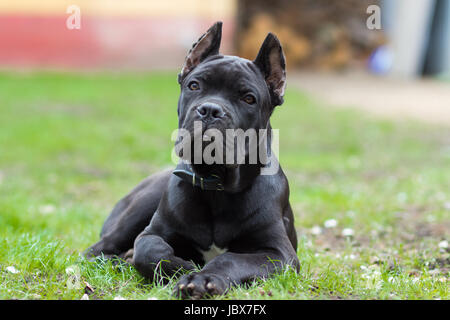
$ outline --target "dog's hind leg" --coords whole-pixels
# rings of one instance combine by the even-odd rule
[[[166,189],[172,171],[165,171],[153,175],[147,178],[137,186],[126,196],[118,202],[106,220],[104,224],[100,235],[101,239],[85,251],[84,255],[89,258],[98,256],[126,258],[127,253],[133,246],[135,239],[145,228],[150,222],[158,206],[163,193]]]

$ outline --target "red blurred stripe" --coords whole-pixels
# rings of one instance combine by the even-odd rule
[[[0,16],[0,66],[15,67],[83,67],[87,68],[96,67],[140,67],[177,66],[181,64],[189,42],[196,39],[200,34],[206,30],[213,21],[202,19],[188,18],[184,20],[179,18],[129,18],[107,17],[81,17],[81,29],[69,30],[66,26],[67,16]],[[224,49],[230,51],[233,23],[229,21],[224,24]]]

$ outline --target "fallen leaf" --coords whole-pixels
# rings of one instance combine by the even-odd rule
[[[94,293],[94,289],[93,288],[88,282],[84,281],[85,286],[84,290],[86,294],[90,294]]]

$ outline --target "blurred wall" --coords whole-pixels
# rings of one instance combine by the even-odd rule
[[[185,54],[195,40],[216,20],[224,21],[222,52],[231,53],[234,24],[235,0],[196,0],[192,1],[174,0],[167,1],[147,0],[19,0],[0,1],[0,68],[119,68],[156,69],[177,68],[183,63]],[[72,13],[66,11],[71,4],[80,8],[80,29],[70,29],[65,25]]]
[[[413,2],[406,0],[382,0],[383,24],[384,25],[388,40],[388,49],[392,60],[390,74],[409,78],[424,75],[435,75],[450,76],[450,0],[417,0]]]
[[[424,74],[435,74],[450,77],[450,0],[437,0],[432,24],[431,27],[431,31],[428,48],[425,59],[424,68]]]

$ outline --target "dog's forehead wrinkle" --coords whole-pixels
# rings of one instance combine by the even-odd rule
[[[248,77],[250,81],[250,79],[255,77],[259,75],[257,68],[252,61],[242,58],[234,56],[220,56],[220,59],[213,59],[207,60],[200,64],[197,72],[210,73],[217,75],[218,72],[223,73],[228,73],[228,79],[230,74],[236,74],[242,77]]]

